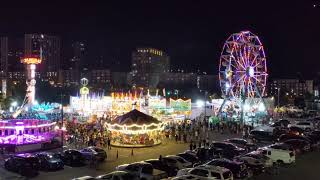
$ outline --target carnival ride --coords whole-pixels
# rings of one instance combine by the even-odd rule
[[[257,111],[265,111],[265,105],[262,98],[265,94],[266,83],[268,74],[267,73],[267,69],[266,58],[263,46],[257,35],[254,34],[249,31],[241,31],[241,32],[232,34],[225,42],[221,53],[219,67],[219,80],[222,93],[224,97],[224,100],[219,110],[219,115],[225,108],[227,101],[232,102],[233,107],[239,107],[241,115],[240,119],[242,123],[244,112]]]
[[[153,146],[161,143],[160,133],[163,129],[163,123],[155,118],[151,116],[145,114],[135,109],[127,113],[114,119],[109,123],[108,121],[106,124],[107,129],[110,131],[113,141],[110,143],[115,146],[128,147],[138,147]]]
[[[43,120],[35,119],[9,119],[7,120],[1,120],[0,123],[0,146],[7,145],[16,145],[31,144],[43,142],[50,141],[55,135],[54,129],[56,122],[47,121]]]

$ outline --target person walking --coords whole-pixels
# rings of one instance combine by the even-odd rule
[[[109,150],[111,150],[111,139],[108,137],[107,141],[108,149]]]
[[[191,141],[189,146],[191,151],[193,150],[193,142]]]

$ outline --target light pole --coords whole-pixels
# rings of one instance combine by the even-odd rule
[[[280,87],[278,87],[278,97],[277,101],[279,101],[277,103],[279,108],[280,106]]]
[[[63,116],[64,118],[63,111],[63,95],[61,91],[61,107],[60,105],[61,109],[61,145],[63,150],[63,146],[64,142],[63,144],[64,139],[63,137],[64,135],[63,125],[64,127],[63,122]]]
[[[205,92],[205,96],[204,100],[205,98],[204,103],[204,120],[206,120],[206,110],[207,100],[207,96],[208,92],[206,90]]]

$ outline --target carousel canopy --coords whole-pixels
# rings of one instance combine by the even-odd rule
[[[113,120],[112,120],[111,124],[128,125],[136,124],[139,125],[144,125],[153,124],[151,123],[157,124],[161,123],[161,122],[157,120],[157,119],[153,117],[143,113],[135,109],[123,115],[118,117]]]

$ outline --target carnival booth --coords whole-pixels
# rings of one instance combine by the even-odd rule
[[[110,144],[114,146],[127,147],[144,147],[157,145],[161,143],[160,134],[162,132],[163,128],[162,122],[151,116],[145,114],[135,109],[123,115],[116,118],[109,123],[105,123],[109,132],[110,130],[112,140]]]

